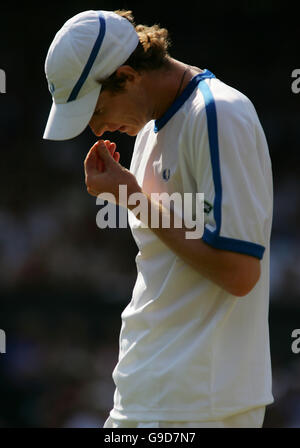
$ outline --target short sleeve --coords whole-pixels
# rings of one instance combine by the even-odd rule
[[[205,103],[205,116],[194,139],[194,173],[197,184],[197,190],[204,193],[204,197],[209,208],[205,221],[203,240],[208,244],[216,248],[247,254],[262,259],[266,247],[269,243],[271,228],[273,205],[273,199],[271,165],[267,142],[262,128],[253,105],[247,97],[217,80],[213,80],[209,82],[203,81],[198,84]]]

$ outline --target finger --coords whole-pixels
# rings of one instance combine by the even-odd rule
[[[102,140],[102,139],[97,142],[96,143],[95,145],[103,143],[109,151],[111,155],[112,156],[113,156],[116,149],[116,143],[112,142],[109,140]]]
[[[98,193],[96,191],[89,187],[87,187],[87,189],[88,193],[92,196],[98,196]]]
[[[91,147],[89,152],[94,153],[95,157],[95,158],[99,158],[99,157],[97,149],[98,145],[106,144],[104,142],[104,140],[97,140],[99,141],[95,142],[93,146]],[[89,153],[88,154],[89,156]]]
[[[92,174],[97,172],[98,170],[98,166],[97,166],[99,158],[97,153],[94,148],[93,146],[88,153],[85,159],[84,164],[85,172],[89,174]]]
[[[103,162],[104,162],[105,168],[108,168],[112,166],[115,162],[111,154],[111,153],[103,141],[99,141],[98,144],[95,145],[98,155]]]
[[[104,164],[103,160],[100,159],[97,153],[97,168],[99,172],[103,172],[104,170]]]
[[[107,148],[110,152],[111,155],[113,156],[116,149],[116,144],[113,142],[108,141],[110,140],[105,140],[104,142]]]
[[[112,157],[114,154],[115,150],[116,149],[110,146],[108,149]]]
[[[113,156],[114,160],[118,163],[120,159],[120,153],[119,152],[115,152]]]
[[[100,141],[96,142],[97,145],[97,143],[101,144],[99,143],[104,143],[107,148],[110,149],[112,147],[114,147],[115,150],[116,144],[115,142],[111,142],[110,140],[98,140]]]
[[[94,174],[98,174],[98,172],[103,172],[104,170],[104,164],[103,160],[101,160],[98,154],[97,149],[95,145],[93,145],[93,146],[90,150],[86,158],[85,165],[85,169],[86,173],[90,175]]]

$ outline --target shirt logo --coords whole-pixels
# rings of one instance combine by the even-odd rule
[[[53,83],[51,82],[49,82],[48,87],[51,94],[53,95],[54,91],[55,91],[55,87]]]
[[[208,202],[209,201],[204,200],[204,213],[208,215],[213,208],[213,205]]]
[[[167,168],[163,170],[162,176],[165,181],[168,181],[170,177],[170,170],[171,169]]]

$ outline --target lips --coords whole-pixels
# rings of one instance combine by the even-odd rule
[[[105,127],[105,128],[103,127],[98,130],[91,126],[91,124],[90,123],[90,127],[93,133],[99,137],[100,137],[107,131],[112,133],[117,131],[123,133],[124,133],[127,131],[127,127],[126,126],[122,126],[118,127],[118,126]]]
[[[126,128],[126,126],[109,126],[106,128],[106,132],[107,131],[112,133],[117,131],[120,132],[125,132]]]

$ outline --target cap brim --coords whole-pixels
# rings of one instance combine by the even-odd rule
[[[62,104],[58,104],[53,102],[45,129],[43,139],[54,140],[67,140],[75,137],[82,133],[87,126],[94,112],[102,86],[99,83],[90,93],[79,99]]]

